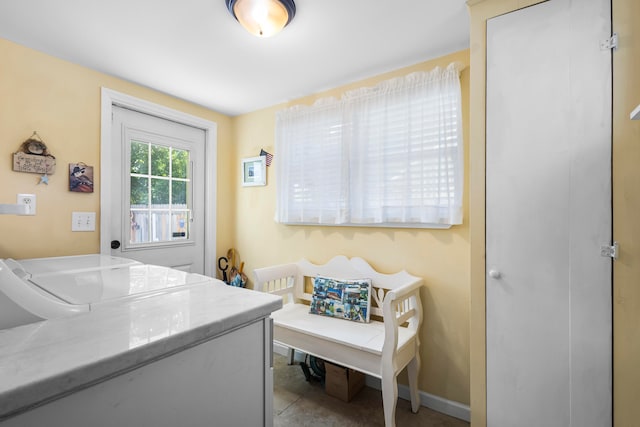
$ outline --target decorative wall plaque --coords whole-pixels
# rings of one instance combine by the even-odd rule
[[[48,174],[50,175],[55,173],[56,159],[52,156],[47,156],[27,154],[20,152],[13,154],[13,170],[19,172],[23,172],[43,174]]]
[[[69,163],[69,190],[73,192],[93,193],[94,189],[93,176],[93,166],[89,166],[83,163]]]
[[[56,160],[54,156],[50,154],[45,144],[35,130],[32,135],[27,140],[23,142],[18,152],[14,153],[13,158],[13,170],[19,172],[35,173],[48,175],[55,173]]]

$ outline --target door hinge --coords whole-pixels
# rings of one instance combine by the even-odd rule
[[[614,34],[610,37],[602,41],[600,45],[600,49],[603,50],[614,49],[614,50],[618,48],[618,34],[616,33],[612,33]]]
[[[609,257],[615,259],[613,260],[617,260],[619,255],[619,247],[618,243],[614,241],[612,245],[605,245],[601,246],[600,251],[600,255],[603,257]]]

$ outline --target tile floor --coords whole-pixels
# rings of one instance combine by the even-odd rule
[[[299,365],[288,366],[285,357],[274,353],[274,427],[361,427],[384,426],[382,403],[382,396],[380,391],[367,387],[358,393],[351,402],[347,403],[326,394],[322,385],[316,381],[307,382]],[[467,427],[469,423],[431,410],[425,407],[421,407],[418,414],[413,414],[410,409],[410,402],[399,398],[396,411],[396,427]]]

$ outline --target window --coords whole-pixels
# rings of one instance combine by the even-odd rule
[[[311,106],[297,106],[278,112],[276,126],[276,150],[279,160],[277,172],[277,222],[293,224],[351,225],[406,227],[445,227],[462,222],[463,158],[461,100],[458,64],[451,64],[445,69],[437,68],[429,72],[421,72],[386,81],[374,87],[347,92],[340,100],[324,99]]]
[[[188,207],[189,189],[188,169],[189,165],[189,151],[168,146],[155,145],[150,143],[132,140],[130,155],[130,207],[131,229],[130,244],[142,244],[152,242],[164,242],[189,239],[189,223],[190,211]]]

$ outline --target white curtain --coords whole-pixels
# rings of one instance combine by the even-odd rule
[[[461,99],[458,63],[443,69],[438,67],[430,72],[420,72],[383,82],[375,87],[358,89],[345,94],[341,100],[324,99],[309,107],[298,106],[278,112],[276,125],[277,185],[277,221],[294,224],[370,225],[409,227],[447,226],[462,223],[463,159]]]
[[[290,223],[341,224],[348,220],[347,194],[348,190],[348,161],[342,134],[343,104],[335,99],[322,99],[311,107],[297,106],[278,113],[276,130],[277,182],[277,211],[276,218],[277,222]]]

